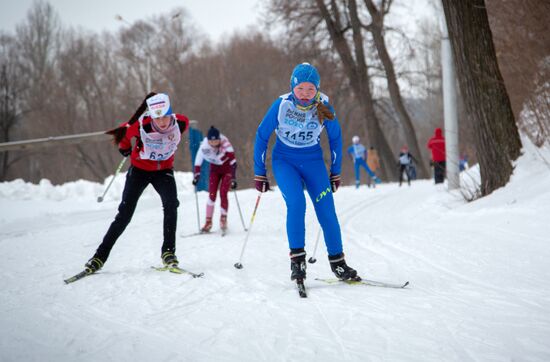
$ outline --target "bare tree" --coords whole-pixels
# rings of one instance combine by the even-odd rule
[[[392,4],[392,0],[382,0],[378,8],[372,0],[363,0],[373,21],[366,27],[372,35],[373,39],[379,58],[383,65],[387,82],[388,89],[393,106],[397,114],[399,120],[404,130],[406,141],[411,151],[419,161],[418,168],[419,177],[429,178],[429,173],[427,167],[427,162],[424,161],[417,138],[417,133],[414,127],[409,114],[404,104],[399,86],[397,81],[397,77],[392,59],[390,57],[383,34],[384,30],[384,21],[385,15],[389,13]],[[348,4],[352,18],[352,27],[354,22],[354,17],[358,22],[357,12],[354,0],[350,0]]]
[[[550,11],[550,2],[534,0],[511,0],[503,1],[487,0],[487,9],[497,56],[502,74],[519,127],[524,132],[539,146],[548,140],[550,136],[550,87],[547,82],[550,77],[550,34],[547,30]]]
[[[459,1],[443,0],[443,5],[455,60],[457,67],[459,82],[471,125],[475,132],[477,156],[480,162],[481,182],[481,189],[482,195],[487,195],[496,189],[505,185],[508,181],[513,171],[512,161],[520,155],[521,144],[511,106],[498,65],[495,52],[484,0]]]
[[[348,83],[360,105],[365,121],[362,126],[369,142],[379,149],[384,166],[393,165],[394,161],[389,143],[382,131],[376,114],[374,110],[374,105],[361,32],[353,32],[353,39],[348,41],[349,22],[336,3],[332,0],[330,11],[323,1],[297,3],[291,1],[280,0],[272,2],[271,7],[274,12],[280,15],[285,22],[291,27],[290,32],[296,35],[295,43],[301,47],[309,41],[314,43],[318,46],[335,49],[340,60]],[[383,171],[391,173],[395,169],[385,167]],[[328,31],[330,42],[323,38]]]
[[[15,52],[16,50],[14,38],[2,34],[0,37],[0,142],[5,142],[12,141],[12,134],[22,116],[22,112],[19,95],[21,92],[21,84],[17,67],[15,63],[16,57]],[[0,180],[6,180],[7,175],[10,167],[17,159],[10,158],[10,152],[5,152],[1,155],[0,162]]]

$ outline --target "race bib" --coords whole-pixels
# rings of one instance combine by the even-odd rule
[[[364,146],[360,144],[356,145],[351,146],[353,147],[355,159],[363,159],[366,150]]]
[[[283,98],[279,108],[278,119],[278,126],[276,130],[277,136],[281,142],[290,147],[301,148],[309,147],[315,145],[319,142],[320,135],[324,127],[318,120],[317,111],[315,107],[306,111],[302,111],[296,108],[292,101]]]
[[[157,132],[146,133],[143,127],[141,119],[140,122],[140,134],[143,147],[140,153],[140,158],[145,160],[162,161],[169,159],[175,152],[180,141],[181,137],[180,131],[176,121],[165,134]]]
[[[404,165],[408,165],[410,162],[410,160],[408,154],[405,154],[399,157],[400,163],[400,164]]]

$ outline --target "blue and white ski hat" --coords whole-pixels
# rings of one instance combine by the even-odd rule
[[[320,86],[320,76],[316,68],[310,64],[305,62],[296,66],[293,71],[290,80],[290,84],[291,92],[295,86],[301,83],[305,82],[309,82],[313,84],[316,88],[318,90]]]
[[[173,113],[172,111],[169,97],[165,94],[159,93],[154,96],[147,99],[147,107],[149,116],[153,118],[157,118],[162,117],[166,115],[170,115]]]

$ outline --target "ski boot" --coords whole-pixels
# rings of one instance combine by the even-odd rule
[[[177,267],[179,262],[178,261],[178,260],[174,253],[170,251],[166,251],[168,252],[164,252],[161,256],[162,261],[165,266],[170,268],[171,267]]]
[[[201,229],[201,233],[206,233],[210,232],[210,231],[212,227],[212,219],[211,217],[207,217],[204,225]]]
[[[103,267],[104,263],[100,258],[94,256],[93,258],[89,259],[87,263],[85,265],[85,270],[87,274],[92,274],[99,270]]]
[[[220,220],[220,228],[224,233],[227,229],[227,215],[221,215]]]
[[[306,259],[306,254],[305,249],[302,248],[298,249],[291,249],[290,255],[291,263],[291,280],[301,280],[306,279],[306,266],[307,268]]]
[[[332,271],[338,279],[343,280],[361,280],[361,278],[357,276],[357,271],[347,265],[344,256],[344,252],[336,255],[330,256],[329,254],[329,260]]]

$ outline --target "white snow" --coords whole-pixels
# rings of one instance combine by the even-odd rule
[[[158,195],[149,187],[140,201],[131,224],[115,246],[102,272],[66,286],[62,280],[78,272],[94,253],[116,212],[125,177],[118,176],[103,203],[95,202],[110,180],[102,184],[80,181],[54,187],[46,180],[36,186],[19,180],[0,184],[0,361],[546,361],[550,360],[550,226],[550,151],[537,149],[527,143],[509,184],[486,198],[466,204],[457,193],[427,181],[417,181],[410,187],[384,183],[375,189],[343,187],[335,196],[348,263],[364,277],[389,282],[411,281],[406,289],[323,284],[314,278],[331,277],[324,247],[318,248],[316,264],[308,264],[308,299],[300,299],[289,277],[289,262],[284,223],[285,207],[279,191],[263,194],[244,256],[242,270],[235,269],[245,237],[234,200],[230,194],[230,233],[222,239],[217,233],[184,238],[180,236],[198,230],[190,174],[177,173],[180,202],[177,253],[183,267],[206,274],[202,279],[154,271],[149,266],[159,265],[162,236],[162,209]],[[250,219],[257,192],[250,189],[237,192],[247,225]],[[309,203],[306,224],[308,258],[312,254],[318,226]],[[206,192],[199,193],[200,211],[203,217]]]

